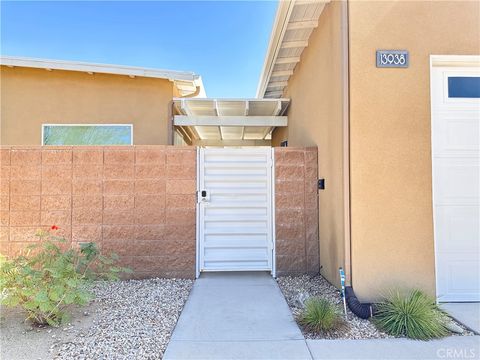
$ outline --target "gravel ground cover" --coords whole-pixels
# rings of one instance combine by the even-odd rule
[[[52,349],[56,359],[158,359],[162,357],[179,316],[193,284],[193,280],[165,279],[150,279],[97,283],[93,290],[96,296],[95,301],[98,305],[92,326],[85,331],[79,332],[73,341],[60,344]]]
[[[71,323],[57,328],[45,327],[39,328],[23,321],[25,315],[21,309],[1,309],[0,336],[1,353],[0,358],[12,360],[43,359],[106,359],[161,359],[193,284],[193,280],[173,279],[149,279],[112,282],[96,282],[92,289],[96,297],[88,306],[72,308]]]
[[[340,291],[321,276],[312,276],[304,275],[293,277],[278,277],[277,281],[295,318],[297,318],[303,308],[302,303],[308,298],[314,296],[327,299],[344,309]],[[308,339],[361,339],[392,338],[389,335],[378,330],[370,320],[361,319],[354,315],[347,307],[347,316],[346,325],[341,329],[325,334],[316,334],[307,331],[299,325],[304,335]],[[460,324],[452,320],[452,326],[463,332],[460,334],[451,334],[454,335],[473,335],[473,333],[467,330]]]

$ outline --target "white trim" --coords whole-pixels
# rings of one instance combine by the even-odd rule
[[[200,116],[178,115],[174,115],[174,125],[177,126],[263,126],[288,126],[288,116]]]
[[[72,61],[45,59],[20,57],[6,56],[0,56],[0,65],[5,65],[11,67],[20,67],[39,68],[49,70],[56,70],[77,71],[91,73],[104,73],[122,75],[145,77],[160,78],[167,79],[171,81],[177,80],[192,81],[197,80],[199,76],[192,72],[170,70],[160,69],[118,65]]]
[[[201,272],[218,272],[241,271],[267,271],[271,272],[272,276],[276,276],[275,249],[275,221],[274,196],[275,198],[274,185],[275,178],[274,171],[274,149],[270,147],[246,147],[238,149],[226,148],[207,148],[197,147],[197,191],[196,208],[197,212],[196,217],[196,276],[199,277]],[[205,250],[204,232],[205,228],[205,208],[208,204],[203,205],[199,198],[199,192],[205,190],[205,171],[206,167],[205,160],[205,152],[219,154],[224,158],[223,162],[230,162],[228,168],[237,168],[237,164],[228,159],[229,155],[236,154],[242,155],[245,151],[248,155],[258,154],[267,155],[267,163],[254,163],[252,167],[258,169],[267,169],[266,185],[268,189],[266,206],[269,213],[266,219],[267,223],[266,233],[270,241],[265,247],[269,252],[266,258],[267,266],[253,266],[243,267],[235,264],[225,267],[214,267],[205,268],[205,260],[204,256]],[[232,208],[239,207],[235,203]],[[225,261],[231,261],[226,258]]]
[[[430,55],[430,68],[435,67],[465,67],[480,66],[480,55]]]
[[[271,170],[271,194],[272,200],[271,198],[272,215],[271,213],[272,229],[272,269],[271,273],[274,278],[276,278],[276,229],[275,206],[275,152],[273,146],[271,149],[271,157],[272,161]]]
[[[252,146],[266,146],[270,147],[272,141],[262,139],[254,140],[256,139],[248,140],[240,139],[232,140],[208,139],[192,140],[192,145],[199,146],[213,146],[218,147],[233,146],[237,147]],[[242,127],[243,130],[246,127]]]
[[[96,124],[88,123],[83,123],[85,124],[79,123],[73,124],[67,123],[61,124],[63,123],[54,123],[56,124],[48,123],[42,123],[41,134],[41,145],[44,146],[50,146],[44,144],[44,130],[46,126],[52,127],[59,126],[68,126],[72,127],[79,126],[92,126],[90,127],[99,126],[121,126],[130,127],[130,145],[133,145],[133,124],[104,124],[94,123]],[[77,145],[80,146],[93,146],[91,145]],[[67,146],[72,146],[70,145],[64,145]],[[125,146],[129,146],[127,145],[122,145]],[[58,146],[60,145],[56,145],[54,146]]]
[[[196,184],[196,190],[197,188],[196,195],[196,278],[199,278],[201,270],[200,268],[201,262],[200,255],[201,251],[200,244],[200,239],[201,239],[199,230],[200,226],[200,210],[199,197],[198,199],[200,188],[200,176],[201,178],[200,172],[201,160],[200,162],[201,155],[200,153],[202,148],[198,147],[196,149],[197,168],[196,177],[197,175]]]
[[[289,103],[291,99],[287,98],[277,98],[273,99],[261,98],[262,99],[256,98],[184,98],[174,97],[172,102],[177,102],[181,101],[190,102],[190,101],[197,102],[210,102],[214,101],[221,102],[255,102],[259,103],[266,102],[275,102],[280,101]]]

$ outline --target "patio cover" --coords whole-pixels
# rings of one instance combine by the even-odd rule
[[[287,126],[288,120],[284,115],[289,104],[289,99],[245,99],[175,98],[173,102],[174,112],[173,123],[176,129],[188,144],[195,145],[232,145],[236,146],[249,145],[269,145],[273,129],[278,126]]]

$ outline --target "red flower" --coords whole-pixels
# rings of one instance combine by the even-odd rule
[[[54,225],[52,225],[51,228],[51,230],[57,230],[60,228],[58,226]]]

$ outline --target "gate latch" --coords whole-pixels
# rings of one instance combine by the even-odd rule
[[[199,203],[204,202],[208,202],[210,199],[210,194],[205,190],[200,190],[202,191],[197,191],[197,200]]]

